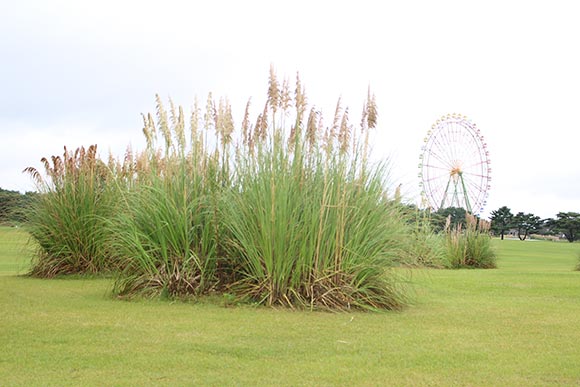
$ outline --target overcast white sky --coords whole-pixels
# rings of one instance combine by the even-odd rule
[[[329,122],[339,95],[355,114],[360,111],[369,83],[379,104],[379,125],[374,148],[375,158],[391,158],[393,179],[402,184],[410,202],[418,202],[418,161],[426,132],[440,116],[455,112],[467,115],[481,130],[491,154],[493,181],[485,214],[506,204],[514,212],[530,212],[545,218],[562,211],[580,211],[580,165],[579,160],[580,56],[578,49],[580,11],[574,1],[282,1],[119,1],[12,1],[0,0],[0,188],[24,191],[35,188],[28,176],[20,172],[27,166],[40,167],[40,157],[62,153],[62,148],[98,143],[103,157],[110,150],[120,155],[127,145],[143,146],[140,113],[154,111],[154,95],[171,96],[176,103],[191,107],[195,96],[204,102],[208,92],[230,98],[239,126],[246,100],[252,96],[257,113],[265,97],[269,67],[272,62],[280,77],[293,78],[299,70],[310,101],[320,107]]]

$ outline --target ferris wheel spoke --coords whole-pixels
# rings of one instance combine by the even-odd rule
[[[469,192],[469,196],[473,198],[475,200],[480,202],[479,198],[484,198],[486,195],[486,191],[480,186],[471,184],[467,184],[467,188]]]
[[[448,170],[451,170],[453,168],[453,164],[452,160],[447,160],[444,156],[434,152],[430,152],[429,155],[430,156],[431,156],[436,160],[440,162],[447,167],[448,167]]]
[[[483,157],[479,157],[481,158],[476,162],[468,165],[463,168],[466,170],[468,170],[474,167],[487,165],[488,164],[487,161],[483,160]]]
[[[471,176],[484,177],[488,175],[487,171],[481,168],[477,169],[476,168],[472,168],[470,169],[464,169],[462,170],[464,175]]]
[[[423,167],[432,168],[434,169],[446,171],[446,173],[449,173],[450,169],[449,168],[445,168],[437,165],[427,164],[423,164]]]
[[[464,177],[466,181],[468,181],[476,186],[480,186],[484,189],[486,188],[490,180],[488,175],[470,174],[464,174]]]
[[[426,182],[430,182],[443,180],[447,181],[449,178],[449,173],[445,170],[444,173],[430,173],[424,174],[424,181]]]
[[[480,182],[466,182],[466,187],[470,192],[471,194],[476,195],[480,192],[484,192],[484,194],[487,190],[487,185],[483,184]]]
[[[480,174],[475,173],[463,172],[463,175],[472,178],[480,178],[487,179],[488,177],[488,175]]]
[[[479,193],[482,192],[480,187],[468,184],[466,186],[467,191],[468,189],[469,193],[471,193],[473,197],[478,196]]]
[[[453,146],[450,145],[454,144],[451,134],[448,130],[441,130],[442,136],[435,141],[438,145],[438,149],[446,155],[448,160],[452,163],[454,158],[455,151]]]

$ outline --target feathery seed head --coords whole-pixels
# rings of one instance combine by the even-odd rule
[[[171,132],[168,121],[167,112],[164,107],[159,94],[156,94],[157,115],[158,123],[159,128],[165,140],[166,152],[168,152],[171,147],[172,143]]]
[[[280,102],[282,110],[285,112],[289,110],[292,100],[290,93],[290,89],[289,82],[288,78],[285,78],[282,85],[281,96],[281,102]]]
[[[199,118],[199,111],[200,111],[197,97],[195,97],[191,115],[190,120],[190,143],[192,147],[193,148],[196,143],[198,139],[197,134],[198,136]]]
[[[242,140],[243,144],[247,145],[249,144],[250,136],[249,129],[250,131],[249,124],[250,126],[249,119],[249,111],[251,100],[250,98],[247,102],[242,123]]]
[[[349,143],[350,139],[350,127],[348,115],[348,107],[346,107],[342,116],[338,138],[340,150],[342,154],[348,152]]]
[[[206,104],[206,111],[204,115],[204,119],[205,129],[207,130],[216,129],[216,124],[215,126],[217,112],[216,111],[215,104],[213,100],[213,97],[211,92],[209,92]]]
[[[297,119],[300,123],[306,108],[307,103],[306,101],[305,88],[301,84],[299,73],[297,73],[296,78],[295,101],[297,112]]]
[[[275,71],[273,66],[271,63],[270,68],[269,82],[268,95],[268,103],[274,114],[275,114],[280,104],[280,94],[279,85],[277,80]]]
[[[268,113],[267,115],[268,104],[266,103],[264,107],[264,110],[262,114],[262,117],[260,129],[260,137],[259,137],[261,141],[265,141],[267,136],[268,128]]]
[[[225,107],[224,116],[222,120],[222,139],[224,146],[231,142],[231,136],[234,130],[234,125],[230,102],[226,99],[225,103]]]
[[[42,176],[36,168],[32,167],[28,167],[23,170],[23,173],[27,173],[31,176],[34,181],[36,185],[40,187],[44,185],[45,183],[42,177]]]
[[[331,141],[334,139],[339,129],[340,124],[341,120],[342,107],[341,104],[341,98],[340,96],[337,102],[332,126],[329,133],[328,140]]]
[[[318,115],[319,114],[315,109],[315,107],[312,107],[309,114],[307,123],[306,134],[306,138],[310,146],[314,146],[316,142],[317,127]]]
[[[361,121],[360,125],[361,133],[365,132],[366,129],[368,129],[368,104],[366,100],[363,105],[363,107],[361,117]]]
[[[146,143],[148,148],[152,147],[153,140],[152,139],[153,134],[150,127],[149,127],[147,118],[142,112],[143,124],[143,133],[146,139]]]
[[[370,87],[369,85],[366,107],[367,125],[369,129],[374,129],[376,126],[378,118],[378,112],[375,95],[373,94],[371,95]]]

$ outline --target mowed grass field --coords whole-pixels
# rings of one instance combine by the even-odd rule
[[[336,313],[296,311],[245,306],[225,307],[220,299],[193,304],[158,301],[118,301],[109,295],[110,279],[78,278],[43,280],[18,275],[26,272],[31,252],[26,246],[27,234],[20,230],[0,227],[0,386],[58,386],[75,385],[115,386],[178,385],[209,386],[580,386],[580,272],[573,271],[580,253],[580,244],[546,242],[494,241],[499,257],[497,270],[407,270],[413,292],[414,304],[400,312],[370,313]]]

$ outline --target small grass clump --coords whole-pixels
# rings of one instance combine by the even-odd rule
[[[51,160],[42,158],[46,174],[46,179],[37,169],[30,167],[25,169],[34,179],[40,192],[35,198],[27,212],[27,228],[39,248],[31,268],[31,275],[41,277],[52,277],[63,274],[95,273],[113,270],[115,263],[107,244],[107,229],[105,220],[114,213],[116,201],[115,193],[111,184],[112,178],[105,164],[98,158],[96,144],[87,149],[81,147],[72,152],[65,147],[63,156],[52,156]]]
[[[158,127],[154,124],[151,116],[146,117],[144,130],[148,145],[146,151],[135,156],[128,152],[123,165],[116,170],[132,171],[128,174],[136,181],[123,180],[128,188],[124,197],[125,207],[111,220],[112,242],[121,260],[125,265],[114,284],[114,293],[123,297],[131,297],[138,294],[150,296],[161,295],[170,298],[193,296],[203,294],[217,285],[216,273],[221,225],[217,217],[220,188],[219,183],[225,183],[228,178],[220,174],[216,160],[216,154],[208,155],[200,138],[196,134],[194,125],[189,143],[185,140],[183,111],[180,107],[178,114],[172,102],[169,116],[158,96],[157,99]],[[158,132],[163,136],[162,146],[157,146]]]
[[[445,240],[441,233],[436,232],[432,224],[431,214],[429,210],[420,210],[415,207],[411,206],[406,210],[410,225],[410,237],[407,245],[401,258],[400,264],[404,266],[417,267],[444,268],[446,264],[446,251]]]
[[[468,213],[466,216],[466,224],[465,229],[460,225],[454,228],[449,227],[449,218],[445,228],[445,237],[447,252],[447,263],[450,268],[463,268],[467,267],[476,268],[496,268],[496,255],[491,243],[491,238],[489,234],[490,223],[484,220],[476,218],[475,216]]]

